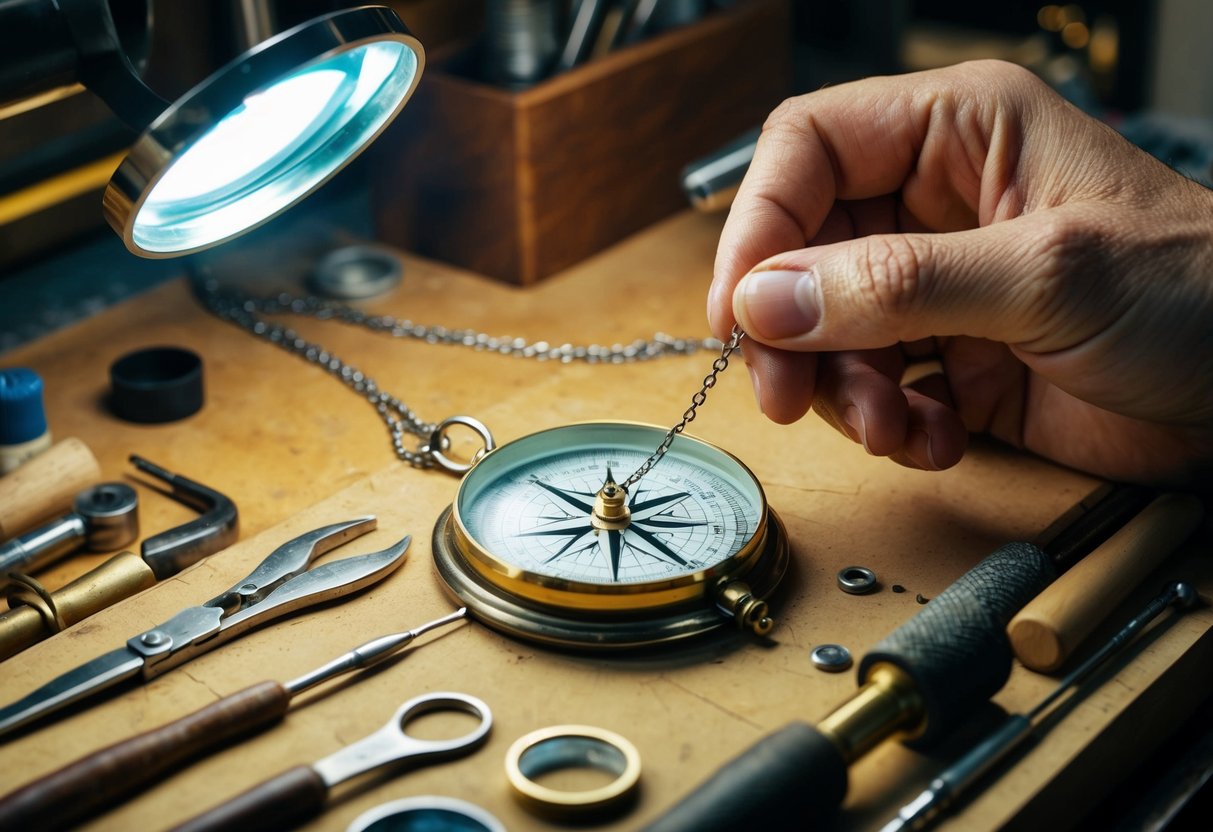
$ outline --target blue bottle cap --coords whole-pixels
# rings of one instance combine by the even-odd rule
[[[43,381],[37,373],[27,368],[0,369],[0,445],[16,445],[36,439],[48,431],[43,402]]]

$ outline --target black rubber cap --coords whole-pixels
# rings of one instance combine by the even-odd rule
[[[174,347],[155,347],[132,352],[115,361],[110,368],[111,394],[109,404],[113,413],[124,420],[140,423],[163,423],[175,421],[190,416],[201,408],[204,400],[203,385],[203,370],[201,358],[190,350]]]

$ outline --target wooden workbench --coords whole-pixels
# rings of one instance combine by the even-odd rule
[[[424,690],[459,690],[483,697],[497,720],[488,745],[467,759],[404,773],[344,797],[308,829],[340,829],[368,807],[406,795],[441,794],[477,802],[514,830],[561,828],[526,814],[509,796],[501,762],[512,740],[538,727],[580,722],[614,730],[633,740],[643,757],[642,796],[632,812],[597,829],[630,830],[659,814],[732,755],[792,719],[818,720],[855,689],[853,673],[830,675],[812,668],[808,651],[823,641],[845,644],[857,656],[919,609],[916,594],[932,597],[1001,542],[1030,537],[1097,484],[1089,478],[992,444],[977,443],[961,465],[943,474],[911,471],[867,455],[814,418],[780,428],[759,415],[741,366],[726,371],[692,430],[736,454],[754,470],[790,531],[794,565],[776,606],[780,625],[767,646],[728,633],[658,655],[602,657],[559,653],[508,639],[473,622],[424,641],[401,660],[334,689],[308,693],[280,726],[187,769],[129,804],[95,820],[95,829],[154,829],[182,820],[290,765],[314,761],[381,726],[400,702]],[[456,479],[396,462],[374,410],[322,372],[203,313],[183,282],[173,282],[5,356],[3,364],[31,366],[43,375],[54,433],[81,437],[98,455],[107,478],[132,480],[141,494],[144,535],[154,534],[192,516],[134,472],[125,459],[132,452],[229,494],[241,508],[242,540],[194,568],[8,661],[0,674],[0,701],[10,702],[43,682],[231,585],[279,542],[321,524],[369,513],[379,516],[379,530],[343,548],[334,557],[382,548],[406,532],[414,535],[408,562],[385,582],[357,597],[259,629],[146,685],[129,688],[91,708],[0,745],[0,793],[92,750],[170,720],[259,680],[292,678],[371,637],[414,626],[453,609],[432,573],[429,534],[455,493]],[[625,342],[654,333],[703,334],[704,298],[720,224],[716,219],[685,213],[539,285],[522,291],[409,257],[403,287],[367,307],[422,322],[554,342]],[[610,418],[669,424],[679,416],[711,363],[710,355],[617,366],[560,365],[399,340],[332,323],[292,319],[298,330],[364,371],[431,421],[462,412],[487,422],[501,441],[574,420]],[[1205,608],[1159,628],[992,787],[977,796],[947,829],[1059,827],[1090,809],[1112,782],[1211,692],[1213,612]],[[161,343],[187,346],[205,358],[207,399],[203,411],[179,423],[147,427],[121,422],[104,408],[108,364],[130,350]],[[889,742],[854,766],[840,829],[872,828],[887,819],[960,745],[927,757]],[[1051,690],[1054,680],[1017,668],[997,703],[1023,712]],[[838,569],[856,563],[876,570],[885,589],[867,597],[844,595],[833,584]],[[1213,591],[1210,563],[1188,552],[1165,567]],[[57,583],[98,559],[81,556],[47,576]],[[1134,609],[1159,587],[1157,575],[1124,608]]]

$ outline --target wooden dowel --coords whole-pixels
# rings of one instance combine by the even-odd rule
[[[37,523],[68,511],[76,494],[102,480],[100,466],[90,449],[80,439],[68,438],[58,442],[44,452],[26,462],[14,471],[0,479],[0,540],[7,539],[34,527]]]
[[[1007,632],[1016,656],[1029,669],[1048,673],[1059,668],[1087,635],[1152,571],[1196,530],[1204,516],[1201,502],[1191,495],[1165,494],[1158,497],[1110,538],[1046,589],[1010,621]]]

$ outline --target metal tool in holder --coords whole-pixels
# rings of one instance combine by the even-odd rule
[[[178,572],[197,561],[234,543],[238,534],[238,512],[235,503],[225,495],[198,482],[170,472],[138,456],[129,457],[138,469],[170,485],[174,498],[200,511],[198,518],[143,540],[141,555],[123,551],[54,592],[24,572],[7,572],[9,611],[0,616],[0,661]],[[75,513],[14,541],[14,558],[23,560],[25,570],[60,556],[83,539],[88,547],[102,551],[120,548],[138,536],[136,513],[137,496],[131,487],[122,483],[106,483],[78,494]],[[83,538],[76,536],[83,525]]]
[[[207,602],[184,610],[162,624],[130,638],[125,646],[90,661],[54,679],[13,704],[0,709],[0,737],[62,709],[136,676],[148,681],[259,626],[296,610],[343,597],[380,581],[402,563],[411,538],[406,537],[385,550],[309,568],[314,558],[376,528],[375,517],[365,517],[316,528],[279,546],[246,577]]]
[[[492,725],[492,714],[486,703],[476,697],[456,692],[434,692],[413,698],[402,704],[388,723],[378,731],[310,765],[297,766],[176,827],[176,832],[199,832],[239,828],[247,830],[291,828],[323,812],[332,789],[337,785],[377,769],[407,763],[415,766],[455,759],[476,750],[486,741]],[[421,714],[437,711],[462,711],[479,718],[479,724],[465,735],[451,739],[425,740],[409,736],[406,725]]]
[[[107,482],[86,489],[78,494],[73,502],[73,510],[49,523],[18,536],[0,546],[0,574],[5,577],[14,572],[24,573],[47,567],[82,547],[99,552],[114,551],[132,542],[139,534],[137,494],[131,486],[118,482]]]

